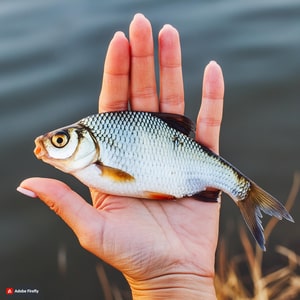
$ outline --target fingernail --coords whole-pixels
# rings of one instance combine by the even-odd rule
[[[163,29],[173,29],[171,30],[175,29],[172,25],[168,24],[165,24],[163,27]]]
[[[139,13],[137,13],[135,14],[133,19],[143,18],[145,19],[147,18],[143,15],[145,14]]]
[[[19,186],[16,190],[22,194],[23,194],[29,197],[33,198],[37,198],[37,195],[32,191]]]
[[[114,38],[119,36],[120,37],[125,37],[125,36],[124,32],[120,31],[117,31],[116,33],[115,31]]]
[[[215,60],[211,60],[208,65],[214,65],[219,66],[219,65]]]
[[[162,33],[167,33],[168,35],[176,33],[178,36],[178,32],[176,28],[169,24],[165,24],[160,31],[160,35]]]

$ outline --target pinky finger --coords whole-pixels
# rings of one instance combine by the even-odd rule
[[[219,152],[219,140],[220,128],[222,119],[223,111],[224,85],[222,70],[220,66],[214,61],[211,61],[206,67],[204,72],[203,85],[203,89],[202,100],[200,109],[197,120],[196,137],[197,141],[198,141],[209,148],[213,151],[217,153]]]

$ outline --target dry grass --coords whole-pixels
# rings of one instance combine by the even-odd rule
[[[103,291],[104,297],[105,300],[123,300],[125,299],[122,294],[121,290],[116,286],[111,284],[108,279],[104,266],[104,265],[99,263],[96,266],[97,275],[101,285]]]
[[[261,251],[258,246],[254,249],[243,227],[240,232],[241,243],[244,249],[244,253],[228,259],[226,252],[225,241],[221,242],[219,247],[218,254],[217,272],[215,280],[215,284],[218,298],[220,300],[241,299],[246,300],[267,300],[272,299],[276,300],[299,299],[300,295],[300,276],[299,272],[300,266],[300,257],[293,251],[282,246],[277,246],[275,251],[287,259],[286,265],[277,267],[275,271],[266,272],[263,268],[263,258],[264,252]],[[300,173],[296,173],[294,179],[290,194],[286,203],[287,210],[291,210],[300,188]],[[271,218],[265,229],[265,238],[267,242],[272,231],[278,222],[276,218]],[[243,277],[240,273],[241,268],[247,265],[250,275],[249,277]]]

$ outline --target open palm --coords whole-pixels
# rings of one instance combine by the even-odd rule
[[[95,206],[101,213],[101,222],[95,218],[93,238],[86,243],[90,250],[123,272],[126,277],[137,278],[144,280],[162,275],[160,270],[164,269],[166,274],[172,270],[174,262],[179,268],[182,263],[182,271],[186,270],[188,263],[192,274],[196,270],[207,276],[213,276],[213,259],[216,245],[218,225],[218,203],[205,203],[186,198],[174,201],[157,201],[113,196],[100,194],[96,191],[92,191]]]
[[[177,200],[147,200],[106,195],[96,190],[91,190],[93,206],[89,205],[84,199],[60,181],[44,178],[30,178],[21,183],[21,187],[32,191],[62,218],[74,231],[82,246],[121,271],[127,279],[133,290],[142,288],[143,284],[152,282],[149,286],[155,287],[156,279],[180,274],[208,278],[211,284],[214,274],[214,259],[217,242],[220,203],[206,203],[189,198]],[[179,36],[176,30],[170,25],[164,26],[159,35],[160,96],[157,95],[156,88],[152,31],[149,21],[140,14],[135,16],[130,27],[130,43],[122,32],[117,32],[110,43],[105,63],[101,93],[99,99],[99,111],[119,111],[128,109],[128,96],[129,94],[131,110],[148,111],[157,111],[184,114],[184,97]],[[221,68],[212,61],[206,68],[203,81],[202,103],[196,126],[196,139],[218,153],[218,142],[222,111],[224,87]]]

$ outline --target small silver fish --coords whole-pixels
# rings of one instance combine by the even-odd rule
[[[124,111],[103,113],[89,116],[72,125],[56,130],[39,137],[35,141],[36,147],[34,151],[36,157],[65,172],[73,175],[86,185],[110,194],[152,199],[172,199],[186,197],[194,197],[201,200],[216,201],[216,197],[212,198],[213,193],[206,191],[212,188],[223,191],[231,197],[239,207],[246,223],[261,248],[265,251],[265,242],[261,220],[261,211],[280,219],[284,218],[293,222],[293,219],[282,204],[221,157],[197,142],[189,136],[193,129],[193,123],[185,116],[162,113],[139,112]]]

